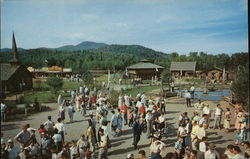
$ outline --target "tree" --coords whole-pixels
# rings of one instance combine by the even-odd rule
[[[170,83],[172,79],[171,73],[169,69],[167,69],[163,70],[163,72],[161,74],[161,79],[162,91],[163,93],[163,82],[166,82],[169,87],[170,85]]]
[[[238,71],[237,74],[236,78],[233,82],[232,87],[231,85],[231,90],[233,91],[235,95],[236,101],[242,103],[247,106],[248,106],[249,102],[249,67],[244,67],[240,66]]]
[[[46,83],[50,88],[52,92],[56,94],[58,90],[59,91],[62,87],[63,85],[63,79],[58,77],[49,77],[46,81]]]
[[[82,73],[82,79],[83,81],[86,85],[93,84],[93,77],[91,73],[87,70],[83,70]]]

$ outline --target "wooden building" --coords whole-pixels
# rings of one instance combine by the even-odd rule
[[[7,63],[2,63],[0,64],[1,78],[0,76],[1,82],[1,92],[4,94],[10,92],[14,92],[32,89],[33,87],[32,77],[33,79],[34,77],[30,71],[20,62],[18,58],[18,54],[16,45],[14,33],[13,32],[12,47],[13,59],[11,60]]]
[[[207,77],[209,80],[213,80],[222,81],[223,79],[223,70],[224,72],[224,79],[227,80],[231,80],[235,79],[235,75],[236,76],[234,72],[230,72],[222,69],[218,67],[214,67],[214,68],[208,71],[204,71],[199,73],[199,77],[204,79],[205,78]]]
[[[171,71],[171,75],[176,78],[181,77],[193,77],[197,74],[195,73],[196,71],[196,62],[171,62],[170,71]]]
[[[126,68],[129,76],[129,78],[141,78],[143,80],[151,80],[153,78],[157,77],[159,80],[160,75],[164,68],[164,67],[151,63],[149,60],[144,60],[146,59],[142,60],[138,63],[130,66]]]

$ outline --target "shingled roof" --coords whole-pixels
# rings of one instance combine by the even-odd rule
[[[139,63],[132,65],[126,68],[129,69],[157,69],[155,68],[160,69],[164,69],[164,67],[151,63],[145,62],[139,62]]]
[[[12,65],[9,63],[3,63],[1,64],[0,65],[1,77],[1,81],[7,81],[16,71],[21,65]]]
[[[196,66],[196,62],[171,62],[170,71],[195,71]]]

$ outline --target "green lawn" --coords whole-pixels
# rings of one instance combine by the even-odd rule
[[[41,103],[49,103],[56,102],[57,97],[54,93],[53,95],[50,91],[32,91],[24,93],[23,102],[26,103],[33,103],[35,99],[36,97],[37,99],[37,101]]]
[[[61,90],[66,90],[79,89],[80,86],[84,84],[80,82],[73,82],[66,80],[62,81],[64,82],[63,87]],[[49,90],[49,86],[44,82],[46,81],[43,81],[39,84],[35,82],[33,82],[33,87],[34,89]]]
[[[37,98],[37,101],[40,103],[53,103],[57,102],[57,100],[58,94],[54,94],[49,91],[28,91],[30,92],[26,92],[25,91],[24,96],[22,100],[22,103],[30,103],[30,104],[34,102],[35,98]],[[64,98],[70,98],[70,93],[68,92],[69,93],[65,93],[61,91],[60,92]]]
[[[79,89],[80,86],[83,86],[83,83],[79,82],[75,82],[65,81],[64,79],[64,82],[62,90],[68,90]]]

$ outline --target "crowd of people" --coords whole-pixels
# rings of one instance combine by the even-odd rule
[[[1,158],[16,159],[16,158],[25,159],[34,159],[38,158],[47,159],[91,159],[95,158],[102,159],[107,159],[109,155],[109,150],[112,146],[111,136],[118,138],[123,135],[123,126],[129,127],[132,131],[132,145],[134,150],[138,150],[138,154],[128,154],[123,157],[129,159],[138,158],[143,159],[147,158],[156,159],[173,159],[177,158],[192,159],[218,159],[222,158],[235,159],[240,159],[249,158],[250,154],[250,145],[246,134],[249,132],[248,117],[244,112],[241,105],[236,106],[234,116],[228,107],[224,111],[219,103],[214,110],[206,103],[200,100],[196,103],[192,102],[194,88],[191,89],[190,94],[186,96],[188,107],[194,107],[194,111],[191,117],[186,111],[180,114],[177,126],[176,140],[173,152],[165,153],[167,146],[167,138],[170,132],[169,124],[167,118],[167,100],[163,97],[155,98],[147,97],[143,92],[138,94],[134,97],[124,94],[120,94],[118,98],[118,103],[111,106],[109,103],[109,97],[106,93],[98,92],[97,87],[91,90],[86,85],[70,92],[71,99],[66,100],[59,94],[57,102],[59,108],[56,119],[54,114],[48,115],[48,120],[42,122],[38,129],[33,128],[28,124],[24,125],[21,131],[13,138],[6,140],[1,132]],[[74,114],[77,113],[81,114],[83,118],[87,120],[88,125],[86,133],[80,135],[79,139],[69,141],[64,137],[67,133],[65,122],[66,113],[68,113],[70,123],[74,122]],[[234,142],[226,147],[224,152],[219,153],[216,149],[216,145],[209,140],[208,129],[221,129],[223,128],[226,134],[235,130]],[[140,149],[140,140],[143,133],[145,133],[150,144],[148,151]],[[231,127],[233,119],[235,117],[235,122],[234,127]]]

